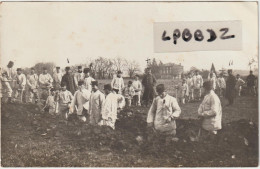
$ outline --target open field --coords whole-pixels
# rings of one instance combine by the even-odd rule
[[[116,125],[116,130],[114,131],[106,127],[94,127],[79,122],[73,117],[68,121],[63,120],[58,116],[52,116],[46,113],[41,112],[39,106],[27,104],[7,104],[1,105],[1,133],[2,131],[1,146],[1,165],[5,167],[24,166],[81,167],[129,167],[133,166],[138,167],[160,167],[219,166],[258,166],[258,99],[255,97],[244,96],[236,99],[235,104],[230,107],[223,107],[223,128],[218,135],[213,138],[202,135],[197,142],[191,139],[197,134],[200,127],[197,118],[196,112],[199,106],[198,102],[181,105],[182,113],[180,119],[177,120],[177,136],[180,140],[171,142],[161,135],[147,131],[145,121],[148,108],[142,107],[138,107],[126,109],[119,114],[119,119]],[[171,81],[163,81],[168,87],[172,94]],[[221,101],[225,106],[225,101],[222,97]],[[100,81],[101,85],[108,81]]]

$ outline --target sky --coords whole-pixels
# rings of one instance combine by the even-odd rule
[[[217,70],[224,68],[228,68],[229,61],[233,60],[233,69],[249,69],[248,65],[249,59],[254,58],[258,61],[258,25],[257,2],[174,2],[79,2],[2,2],[0,10],[1,16],[1,34],[0,38],[1,50],[1,65],[4,66],[11,60],[15,61],[15,67],[30,67],[39,62],[53,62],[62,67],[68,66],[67,57],[70,61],[70,64],[78,64],[86,62],[91,58],[101,56],[110,58],[119,57],[127,58],[129,60],[135,60],[141,65],[141,69],[145,67],[147,58],[155,58],[165,63],[172,62],[177,64],[181,63],[187,71],[192,66],[202,69],[210,69],[213,62]],[[195,21],[230,21],[233,20],[238,20],[242,21],[242,50],[238,51],[205,51],[162,53],[155,53],[153,43],[153,23],[158,22]]]

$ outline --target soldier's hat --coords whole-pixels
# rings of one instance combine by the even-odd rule
[[[68,65],[66,68],[65,66],[65,69],[66,71],[71,69],[70,68]]]
[[[122,74],[122,71],[120,70],[116,73],[118,74]]]
[[[83,72],[85,73],[89,73],[90,71],[90,69],[88,68],[84,68]]]
[[[45,67],[43,67],[43,70],[47,70],[47,68]]]
[[[82,66],[78,66],[78,69],[82,69]]]
[[[91,84],[93,86],[98,86],[98,81],[92,81]]]
[[[60,69],[60,67],[56,67],[56,69]]]
[[[22,69],[21,68],[17,68],[17,71],[22,71]]]
[[[78,83],[78,86],[84,85],[84,81],[82,80],[81,79]]]
[[[165,87],[164,84],[160,84],[156,86],[156,89],[157,93],[163,93],[165,91]]]
[[[9,61],[8,64],[9,65],[13,65],[15,63],[13,61]]]
[[[32,66],[31,70],[35,70],[34,66],[33,68]]]
[[[104,86],[104,90],[108,90],[111,91],[112,89],[111,84],[105,84]]]
[[[205,88],[207,90],[212,90],[213,88],[213,84],[209,81],[205,81],[203,84],[203,88]]]

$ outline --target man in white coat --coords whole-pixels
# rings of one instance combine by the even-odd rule
[[[205,95],[203,100],[199,107],[198,112],[198,116],[202,118],[202,128],[207,131],[213,134],[217,134],[217,130],[219,130],[223,127],[221,126],[222,116],[222,110],[221,103],[218,96],[215,93],[213,89],[212,84],[210,81],[207,81],[203,83],[203,87]]]
[[[84,83],[85,89],[89,90],[91,93],[92,89],[91,83],[96,80],[90,76],[90,69],[88,68],[86,68],[83,70],[84,74]]]
[[[117,94],[116,91],[113,90],[110,84],[106,84],[105,86],[104,84],[104,89],[106,96],[105,100],[104,105],[101,112],[102,116],[102,120],[99,123],[99,125],[104,125],[109,126],[113,129],[115,129],[115,125],[117,118],[117,114],[125,105],[125,101],[124,97],[120,94]]]
[[[201,90],[203,83],[203,79],[201,75],[200,76],[198,69],[197,71],[196,69],[195,74],[193,77],[194,93],[194,100],[200,100],[201,98]]]
[[[117,72],[117,76],[113,78],[113,79],[111,83],[111,85],[112,89],[113,89],[115,90],[117,94],[122,94],[122,89],[124,89],[124,81],[122,77],[122,73],[120,70]]]
[[[85,89],[84,82],[85,81],[79,81],[78,84],[78,90],[75,92],[74,97],[71,104],[71,114],[76,108],[76,113],[78,117],[81,121],[86,122],[88,120],[89,114],[89,103],[91,92],[89,90]]]
[[[38,76],[35,72],[35,68],[31,68],[31,73],[27,75],[27,84],[29,87],[29,103],[32,103],[34,97],[35,101],[35,103],[37,103],[39,98],[38,91],[38,86],[39,88],[38,81]]]
[[[21,68],[17,68],[16,83],[17,81],[15,88],[15,99],[19,99],[17,100],[21,102],[25,101],[25,96],[24,94],[26,82],[26,76],[22,73],[22,69]]]
[[[78,66],[78,70],[74,75],[74,80],[76,85],[76,89],[78,87],[78,83],[79,81],[83,81],[84,79],[84,74],[82,70],[82,66]]]
[[[156,86],[156,90],[158,94],[158,96],[154,99],[152,104],[148,113],[147,120],[148,127],[154,127],[155,130],[159,132],[164,133],[168,135],[175,136],[176,134],[176,124],[175,119],[179,117],[181,113],[181,110],[176,99],[176,98],[173,97],[167,94],[165,89],[164,84],[160,84]]]
[[[101,119],[101,111],[104,105],[105,99],[105,95],[99,90],[98,85],[98,81],[92,81],[92,92],[90,97],[89,108],[90,120],[90,124],[94,125],[98,125],[98,124]]]
[[[43,69],[43,73],[39,75],[39,81],[41,92],[41,100],[42,98],[44,102],[45,102],[47,98],[50,94],[50,90],[52,87],[53,79],[49,73],[48,74],[47,69],[45,66]]]
[[[60,67],[56,67],[56,69],[53,75],[53,79],[54,87],[56,90],[60,90],[61,84],[61,82],[63,74],[60,70]]]

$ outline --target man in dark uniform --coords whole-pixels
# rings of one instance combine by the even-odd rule
[[[71,73],[70,67],[67,67],[65,68],[66,74],[63,75],[61,82],[62,85],[66,85],[68,91],[69,91],[73,94],[75,93],[76,89],[76,85],[74,79],[74,77]]]
[[[248,76],[246,82],[247,80],[247,83],[248,93],[252,95],[256,96],[256,88],[255,90],[256,82],[256,78],[253,74],[253,71],[250,70],[250,75]]]
[[[226,95],[225,95],[228,100],[229,104],[227,105],[231,105],[233,104],[236,92],[235,91],[236,79],[234,75],[232,73],[232,69],[230,69],[228,70],[228,74],[229,76],[227,77],[226,86]]]
[[[143,78],[142,83],[144,87],[143,99],[145,107],[146,106],[148,106],[148,104],[152,102],[155,95],[155,92],[154,87],[156,84],[156,79],[153,74],[152,76],[151,70],[152,69],[148,68],[146,69],[146,73]]]

